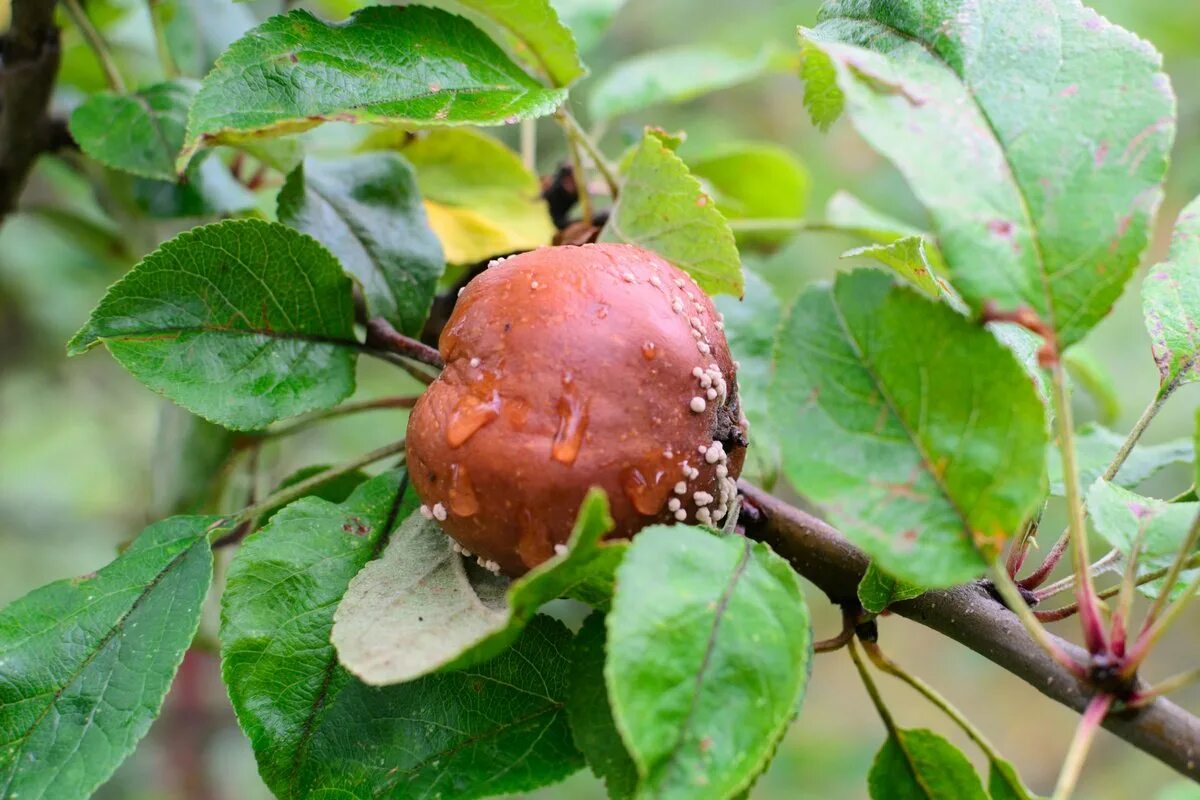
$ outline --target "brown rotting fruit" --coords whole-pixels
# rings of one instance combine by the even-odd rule
[[[409,419],[407,453],[411,479],[428,515],[438,519],[449,536],[484,565],[516,577],[549,558],[567,541],[581,501],[592,485],[606,490],[616,525],[611,536],[627,538],[650,523],[683,521],[719,525],[732,506],[745,453],[747,424],[739,406],[736,378],[721,319],[707,296],[688,275],[648,251],[629,245],[593,244],[544,248],[497,261],[465,287],[438,342],[446,367],[418,401]]]

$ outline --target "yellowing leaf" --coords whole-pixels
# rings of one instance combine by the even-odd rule
[[[526,250],[549,244],[555,231],[546,205],[541,198],[538,178],[524,167],[517,154],[498,141],[476,130],[464,129],[448,129],[427,132],[419,136],[383,131],[369,138],[363,146],[367,149],[391,149],[400,153],[415,167],[418,186],[425,203],[430,225],[442,243],[449,264],[475,263],[496,255]]]

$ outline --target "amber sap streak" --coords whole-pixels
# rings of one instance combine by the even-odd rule
[[[446,429],[446,440],[450,447],[457,448],[464,443],[480,429],[494,420],[500,415],[501,401],[497,392],[493,391],[486,400],[469,394],[462,398],[451,414]]]
[[[579,397],[578,391],[573,383],[564,381],[564,393],[560,396],[557,406],[559,422],[551,447],[551,455],[554,460],[569,466],[574,463],[580,451],[588,422],[587,402]]]

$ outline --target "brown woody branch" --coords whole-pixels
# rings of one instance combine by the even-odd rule
[[[1035,644],[1015,615],[995,600],[980,583],[930,592],[918,598],[896,604],[892,610],[959,642],[1029,683],[1050,698],[1080,713],[1085,709],[1092,693]],[[857,585],[867,567],[868,557],[828,524],[744,482],[741,486],[747,512],[742,515],[747,536],[766,543],[838,605],[857,604]],[[1141,708],[1108,714],[1102,725],[1109,731],[1191,779],[1200,781],[1200,719],[1168,700],[1160,698]],[[1080,647],[1056,638],[1056,644],[1082,664],[1087,664],[1087,653]]]
[[[69,139],[62,125],[46,115],[60,60],[59,32],[54,23],[55,0],[13,0],[10,30],[0,40],[0,223],[13,210],[33,164],[41,153],[59,146]]]

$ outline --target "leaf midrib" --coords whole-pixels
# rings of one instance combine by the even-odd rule
[[[933,467],[933,462],[922,441],[905,417],[900,413],[899,409],[873,364],[866,356],[865,351],[846,320],[837,297],[831,289],[830,301],[840,327],[847,341],[853,349],[859,365],[867,374],[892,415],[904,431],[910,443],[917,453],[925,472],[933,480],[939,491],[959,519],[969,542],[974,546],[973,534],[969,520],[964,510],[958,503],[941,476]]]
[[[744,539],[742,551],[714,611],[713,621],[700,665],[697,672],[688,712],[680,726],[679,732],[666,757],[665,771],[681,766],[678,757],[693,723],[706,675],[716,648],[716,640],[730,602],[734,592],[749,563],[751,552],[751,542]]]

